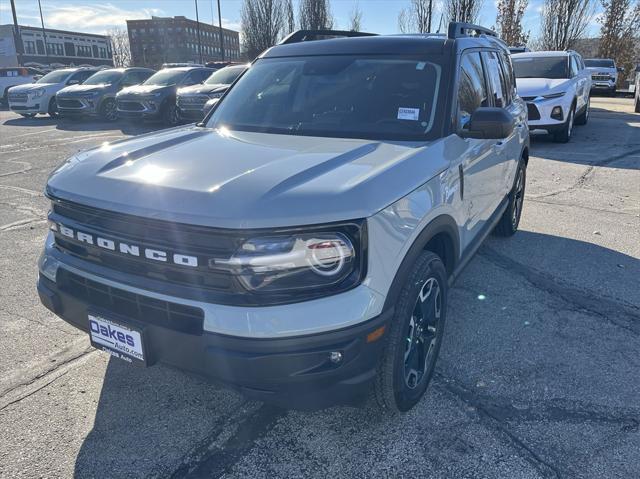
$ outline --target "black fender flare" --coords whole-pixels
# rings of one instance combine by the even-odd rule
[[[458,228],[454,219],[449,214],[442,214],[429,222],[416,238],[410,247],[400,265],[396,273],[386,296],[383,308],[384,311],[394,307],[397,301],[405,279],[416,260],[425,249],[431,240],[437,235],[443,233],[449,237],[451,250],[447,258],[443,258],[449,276],[455,270],[460,258],[460,242]]]

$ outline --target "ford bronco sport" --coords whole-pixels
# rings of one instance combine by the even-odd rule
[[[421,399],[432,376],[444,332],[449,287],[490,232],[507,237],[515,233],[522,213],[529,142],[525,103],[517,96],[508,49],[491,31],[474,25],[451,23],[448,36],[421,35],[378,36],[353,32],[296,32],[255,60],[201,124],[179,127],[97,147],[71,157],[50,176],[45,192],[51,201],[50,229],[39,265],[38,293],[44,305],[69,323],[87,332],[93,345],[132,364],[163,363],[194,372],[233,387],[254,398],[288,407],[307,408],[358,402],[370,394],[388,412],[407,411]]]

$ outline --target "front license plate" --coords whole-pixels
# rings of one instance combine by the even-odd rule
[[[93,346],[130,363],[146,365],[146,361],[143,344],[142,332],[124,325],[95,313],[88,313],[90,341]]]

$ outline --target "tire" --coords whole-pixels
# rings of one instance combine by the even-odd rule
[[[576,116],[575,121],[575,125],[581,125],[579,126],[585,125],[588,123],[590,112],[590,98],[589,98],[585,109],[580,115]]]
[[[636,113],[640,113],[640,96],[637,96],[635,100],[635,111]]]
[[[177,109],[175,102],[170,102],[165,105],[163,112],[162,119],[164,124],[170,126],[177,126],[180,122]]]
[[[514,184],[508,198],[508,206],[493,231],[494,236],[509,237],[513,235],[517,232],[524,203],[524,199],[526,183],[526,165],[524,160],[520,160],[516,174]]]
[[[117,106],[115,99],[109,98],[103,101],[100,107],[99,113],[102,120],[110,122],[116,121],[118,119]]]
[[[50,99],[48,107],[48,114],[51,118],[55,118],[56,119],[60,117],[60,114],[58,109],[56,100],[55,96]]]
[[[570,141],[573,130],[575,110],[575,106],[572,106],[567,119],[561,130],[558,131],[553,134],[553,141],[560,143],[567,143]]]
[[[393,318],[387,326],[388,330],[386,341],[375,379],[372,394],[378,407],[383,413],[392,414],[408,411],[418,403],[424,394],[432,377],[442,340],[446,320],[448,289],[447,274],[443,263],[439,256],[426,250],[418,258],[404,281],[397,303]]]

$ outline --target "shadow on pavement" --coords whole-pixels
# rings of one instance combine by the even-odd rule
[[[451,377],[464,387],[475,388],[475,378],[490,375],[500,378],[498,386],[505,396],[500,400],[526,402],[532,397],[546,397],[547,389],[561,391],[567,401],[580,400],[584,393],[578,389],[584,384],[597,390],[601,382],[611,388],[613,369],[620,375],[614,382],[620,390],[595,391],[603,396],[623,394],[634,379],[625,377],[625,368],[616,369],[617,358],[611,358],[606,339],[600,337],[600,328],[585,326],[579,320],[558,319],[556,310],[538,302],[531,303],[531,294],[546,294],[558,288],[561,300],[574,302],[587,313],[616,315],[616,321],[631,322],[623,317],[633,307],[620,307],[610,298],[601,303],[597,293],[568,284],[572,278],[565,278],[562,265],[579,258],[605,272],[603,276],[613,290],[627,282],[638,284],[640,266],[637,259],[591,243],[523,231],[515,235],[516,245],[504,240],[490,240],[462,275],[453,291],[447,336],[439,363],[440,375]],[[281,416],[258,405],[204,381],[165,367],[137,368],[111,357],[107,367],[92,430],[86,438],[76,459],[75,477],[111,477],[170,476],[176,470],[184,470],[198,450],[207,452],[209,462],[233,460],[229,467],[251,450],[255,441],[268,433]],[[603,343],[590,353],[595,364],[605,361],[607,368],[584,368],[584,357],[572,356],[572,347],[583,348],[582,341]],[[359,421],[358,427],[347,429],[355,447],[374,425],[367,421]],[[349,417],[363,414],[356,409],[337,408],[325,410],[322,414],[350,422]],[[227,451],[219,441],[238,423],[244,424],[244,433],[235,433],[233,451]],[[577,345],[565,346],[566,336],[558,334],[554,320],[575,332]],[[522,323],[533,315],[542,321],[540,310],[545,311],[547,324],[529,328],[523,337]],[[292,446],[284,439],[272,446],[275,461]],[[522,360],[522,344],[536,348],[526,365]],[[474,290],[481,287],[488,294],[480,309]],[[314,434],[338,437],[342,441],[344,432],[317,430]],[[418,408],[431,401],[441,387],[436,384]],[[436,405],[431,417],[439,417],[438,408],[462,408],[448,403]],[[391,434],[382,440],[390,448],[400,439]],[[533,255],[518,250],[528,244],[536,246]],[[359,451],[344,450],[345,457],[359,458]],[[639,333],[640,321],[623,325]],[[566,376],[574,376],[576,386],[570,386]],[[615,274],[620,264],[625,265],[624,274]],[[483,336],[493,338],[491,343],[480,341]],[[397,421],[406,421],[409,416],[401,416]],[[258,412],[244,414],[244,408]],[[310,412],[302,417],[313,418]]]
[[[98,120],[93,120],[79,119],[78,120],[61,118],[57,119],[51,118],[47,116],[37,116],[33,118],[13,118],[5,121],[3,125],[26,127],[34,127],[51,126],[55,125],[58,130],[65,131],[81,131],[85,132],[100,131],[109,131],[118,130],[125,134],[133,135],[160,130],[168,127],[160,123],[142,122],[128,122],[123,120],[112,122],[106,122]]]

